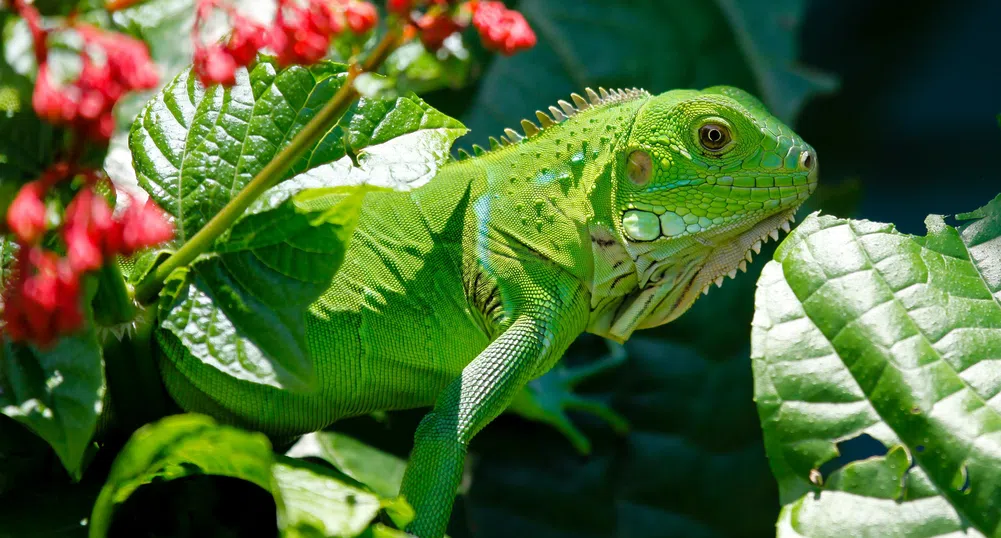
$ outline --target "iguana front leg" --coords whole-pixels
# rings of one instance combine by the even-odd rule
[[[606,403],[577,394],[573,391],[577,384],[616,368],[626,361],[627,357],[625,349],[622,345],[606,340],[609,350],[609,354],[586,365],[570,367],[560,363],[539,378],[530,381],[525,387],[513,400],[508,410],[530,420],[549,424],[563,434],[581,455],[589,455],[591,450],[591,443],[567,415],[566,411],[576,411],[591,414],[606,422],[620,435],[627,433],[629,429],[629,423],[625,418],[616,412]]]
[[[526,302],[513,313],[513,322],[448,385],[439,397],[433,410],[421,421],[415,436],[415,445],[403,479],[401,493],[416,510],[416,518],[407,530],[421,538],[440,538],[444,533],[461,477],[468,444],[475,435],[506,408],[526,383],[551,368],[586,324],[588,311],[583,289],[578,281],[560,272],[547,287],[523,287],[513,300]]]

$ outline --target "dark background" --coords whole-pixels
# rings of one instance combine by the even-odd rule
[[[842,83],[837,93],[816,98],[804,108],[797,122],[798,132],[819,150],[823,182],[858,177],[864,194],[858,207],[858,217],[897,223],[907,233],[923,233],[923,217],[928,213],[953,214],[978,207],[1001,191],[1001,133],[996,116],[1001,110],[1001,63],[995,55],[1001,46],[1001,2],[986,0],[951,2],[923,0],[915,1],[818,0],[811,2],[800,34],[803,62],[837,75]]]

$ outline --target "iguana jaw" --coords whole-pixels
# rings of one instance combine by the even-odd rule
[[[714,236],[700,239],[698,246],[693,246],[650,263],[645,271],[648,281],[641,284],[641,289],[627,297],[618,309],[606,336],[619,341],[625,341],[635,329],[654,327],[672,321],[686,311],[702,293],[706,293],[713,284],[721,286],[725,277],[735,278],[738,270],[745,271],[747,262],[751,260],[752,254],[760,252],[761,245],[771,239],[778,239],[778,230],[789,231],[798,205],[774,214],[754,223],[734,236],[734,229],[722,231]],[[636,262],[656,254],[652,251],[634,258]]]
[[[770,239],[778,241],[780,229],[788,233],[791,229],[791,223],[795,222],[795,215],[798,205],[760,221],[747,230],[715,247],[693,279],[682,300],[682,304],[691,304],[697,297],[697,293],[707,294],[713,284],[721,288],[725,277],[735,278],[738,271],[746,272],[746,263],[752,261],[752,256],[759,253],[763,243],[767,243]],[[660,322],[664,323],[675,319],[680,312]]]

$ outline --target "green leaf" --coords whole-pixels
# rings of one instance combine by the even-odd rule
[[[473,80],[474,64],[478,59],[463,44],[461,40],[448,39],[437,52],[428,51],[419,41],[406,43],[397,49],[387,58],[383,69],[389,78],[395,81],[398,89],[410,90],[420,94],[444,88],[456,89],[466,86]]]
[[[305,165],[297,168],[298,174],[293,179],[298,188],[362,184],[399,190],[408,190],[424,184],[434,176],[440,166],[450,160],[449,151],[455,139],[468,132],[461,123],[438,111],[411,93],[392,100],[362,98],[331,133],[319,143]]]
[[[364,189],[306,189],[288,197],[267,193],[251,211],[235,224],[227,239],[216,244],[217,254],[201,257],[189,270],[173,273],[161,297],[159,317],[162,329],[172,334],[188,351],[202,362],[242,380],[293,390],[305,390],[312,386],[315,379],[306,338],[304,315],[307,307],[325,291],[341,263],[360,211]],[[183,356],[167,355],[183,373],[195,367]]]
[[[0,290],[5,289],[7,279],[11,276],[13,269],[13,263],[19,248],[16,241],[12,241],[8,236],[0,235]]]
[[[147,105],[132,127],[130,142],[138,181],[162,207],[177,218],[177,242],[184,242],[217,212],[289,142],[343,84],[345,66],[323,61],[307,69],[297,65],[280,71],[272,60],[264,57],[250,71],[238,70],[236,85],[231,88],[215,86],[206,90],[184,71]],[[292,167],[289,177],[328,164],[336,165],[317,186],[327,187],[365,183],[378,186],[416,186],[415,181],[428,180],[451,144],[464,130],[461,124],[429,107],[412,94],[390,102],[362,99],[324,138]],[[346,178],[329,174],[352,168],[346,148],[365,165],[365,146],[379,144],[409,133],[410,152],[424,164],[420,174],[383,185],[371,174],[356,172]]]
[[[362,535],[383,508],[395,514],[407,514],[396,524],[405,525],[413,516],[412,510],[401,498],[386,499],[363,489],[346,484],[330,469],[304,461],[290,458],[280,458],[273,468],[277,489],[276,500],[280,498],[279,509],[279,526],[285,538],[314,537],[353,537]]]
[[[0,30],[0,39],[2,46],[4,71],[12,76],[21,79],[13,81],[21,87],[26,80],[33,79],[37,71],[37,65],[34,52],[33,41],[29,28],[23,19],[17,16],[3,14],[0,19],[4,26]]]
[[[365,484],[381,496],[389,498],[398,496],[407,461],[373,447],[344,434],[327,431],[306,434],[286,453],[291,457],[301,458],[306,457],[316,457],[325,460],[347,475]]]
[[[305,336],[304,312],[326,289],[343,258],[366,189],[332,188],[339,184],[383,185],[406,189],[428,180],[447,158],[451,142],[465,131],[461,125],[411,95],[390,101],[363,99],[330,132],[293,167],[292,178],[267,191],[215,244],[212,252],[169,278],[160,302],[161,325],[200,361],[241,380],[294,390],[306,390],[315,381]],[[134,124],[130,143],[139,181],[157,202],[176,217],[178,241],[183,242],[229,201],[313,116],[343,83],[343,66],[327,62],[309,68],[294,67],[281,71],[265,58],[249,72],[241,71],[236,87],[204,89],[183,72],[150,103]],[[183,373],[197,367],[182,356],[167,355]],[[173,344],[161,334],[157,336],[166,348]]]
[[[311,69],[295,67],[279,72],[274,64],[264,60],[254,67],[252,74],[243,69],[238,72],[238,84],[230,88],[214,86],[205,90],[187,71],[180,74],[149,102],[132,126],[129,143],[138,180],[156,202],[176,218],[177,242],[183,243],[228,202],[302,127],[336,91],[342,81],[343,67],[322,62]]]
[[[30,108],[32,89],[33,85],[30,79],[22,73],[24,58],[25,53],[33,65],[34,56],[30,48],[30,35],[23,31],[24,25],[18,23],[19,19],[12,12],[0,12],[0,114],[14,113]]]
[[[955,219],[963,221],[970,221],[959,228],[960,234],[969,251],[970,256],[989,289],[996,299],[1001,300],[1001,194],[992,200],[989,204],[972,212],[957,215]]]
[[[143,427],[135,433],[116,458],[106,483],[94,505],[90,526],[90,538],[102,538],[107,535],[117,506],[145,484],[164,482],[197,474],[225,476],[246,480],[271,493],[277,506],[278,527],[282,536],[290,538],[307,537],[403,536],[372,522],[384,510],[399,524],[404,525],[412,519],[412,510],[401,498],[385,498],[360,487],[346,483],[334,470],[307,462],[273,454],[269,442],[263,435],[217,424],[206,416],[189,414],[173,416]]]
[[[607,2],[599,0],[565,3],[542,0],[523,0],[517,4],[539,37],[537,46],[509,58],[497,57],[488,68],[468,114],[462,118],[479,139],[516,125],[521,118],[532,117],[532,113],[587,87],[623,88],[641,87],[654,93],[680,88],[702,88],[718,84],[736,85],[760,96],[768,107],[783,120],[792,120],[803,103],[814,93],[833,90],[832,78],[811,73],[797,66],[796,36],[806,0],[782,0],[779,7],[766,0],[737,2],[732,0],[688,0],[668,2]]]
[[[1001,390],[997,357],[1001,356],[1001,304],[995,296],[1001,259],[997,256],[999,205],[996,201],[962,218],[975,219],[957,230],[935,215],[926,218],[927,236],[899,234],[892,225],[811,215],[783,243],[759,279],[752,339],[756,398],[772,470],[778,480],[784,509],[778,525],[782,536],[931,536],[960,531],[969,526],[990,537],[1001,533],[1001,506],[997,502],[1001,476],[1001,417],[997,395]],[[823,476],[823,465],[839,454],[839,444],[866,435],[887,446],[887,454],[847,463]]]
[[[151,59],[171,78],[190,65],[194,47],[193,39],[177,39],[178,36],[185,36],[190,34],[194,25],[196,4],[195,0],[145,0],[130,7],[112,13],[111,18],[118,31],[125,32],[147,43]]]
[[[3,341],[0,359],[0,412],[27,426],[54,448],[65,468],[74,479],[79,479],[82,474],[86,450],[89,446],[102,410],[105,384],[102,354],[90,321],[86,330],[70,336],[61,337],[48,349]]]
[[[135,432],[116,458],[107,480],[93,508],[90,520],[90,538],[103,538],[110,527],[116,506],[122,503],[141,486],[154,482],[172,480],[196,474],[227,476],[248,481],[268,491],[272,491],[271,467],[273,455],[269,441],[264,435],[217,424],[206,416],[188,414],[172,416],[141,428]]]

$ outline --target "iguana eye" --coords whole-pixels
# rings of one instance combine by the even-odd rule
[[[645,151],[641,150],[637,150],[630,153],[627,158],[626,173],[630,181],[637,185],[641,186],[645,185],[649,182],[652,171],[652,161],[650,155]]]
[[[717,151],[723,148],[730,143],[731,139],[729,129],[723,125],[713,123],[709,123],[700,127],[699,134],[700,142],[705,149],[712,151]]]

